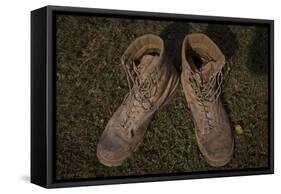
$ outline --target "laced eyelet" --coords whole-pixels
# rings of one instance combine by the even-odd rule
[[[203,107],[202,114],[203,112],[204,116],[207,120],[208,124],[211,129],[213,128],[212,123],[212,117],[210,112],[206,103],[208,102],[212,102],[217,101],[220,95],[221,91],[221,86],[223,78],[222,72],[220,69],[220,71],[215,74],[216,75],[211,76],[208,82],[204,83],[200,80],[196,79],[196,75],[194,72],[190,71],[189,77],[188,79],[192,88],[195,93],[199,105]]]
[[[140,74],[137,68],[136,64],[134,60],[131,60],[131,64],[132,68],[130,68],[130,62],[129,65],[125,64],[125,59],[121,59],[121,63],[125,71],[127,80],[129,87],[129,92],[125,97],[123,103],[124,104],[129,100],[134,100],[137,102],[135,103],[129,103],[128,105],[132,107],[129,107],[130,113],[127,113],[127,115],[130,115],[131,111],[134,107],[141,107],[143,110],[148,111],[154,108],[153,104],[150,99],[151,99],[151,97],[155,96],[157,92],[157,81],[159,78],[159,74],[156,68],[144,79],[141,79]],[[125,126],[128,119],[126,119],[124,123],[121,125]]]

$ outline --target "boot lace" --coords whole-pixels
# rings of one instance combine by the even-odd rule
[[[126,129],[130,126],[127,126],[129,119],[133,119],[135,114],[131,114],[135,111],[140,111],[136,109],[139,107],[146,111],[152,110],[154,107],[153,103],[151,101],[151,97],[155,96],[157,92],[157,83],[158,75],[157,70],[155,70],[149,75],[144,79],[141,78],[139,70],[134,60],[132,60],[127,64],[125,64],[125,57],[123,57],[122,61],[121,59],[121,64],[125,71],[128,84],[129,88],[129,92],[125,97],[123,101],[123,104],[128,104],[129,107],[127,108],[126,117],[122,123],[120,124],[123,129]],[[134,132],[132,130],[129,135],[134,136]]]
[[[216,102],[218,99],[221,93],[222,84],[223,76],[222,70],[221,70],[216,73],[210,77],[210,78],[207,82],[203,80],[202,79],[201,72],[199,71],[195,73],[192,71],[190,71],[189,81],[191,86],[195,92],[197,100],[198,100],[199,104],[202,108],[202,112],[207,120],[209,127],[211,130],[215,128],[212,116],[211,115],[210,108],[208,105],[208,103]],[[209,132],[205,130],[202,132],[206,133]]]

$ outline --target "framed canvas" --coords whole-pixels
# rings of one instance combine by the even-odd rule
[[[274,26],[273,20],[268,20],[171,14],[52,6],[47,6],[31,12],[31,182],[47,188],[155,181],[265,174],[274,173],[273,128],[274,111],[273,86]]]

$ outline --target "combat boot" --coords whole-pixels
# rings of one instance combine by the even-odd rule
[[[145,35],[136,39],[126,50],[121,59],[121,63],[126,73],[129,87],[129,91],[125,98],[123,103],[119,107],[108,122],[100,138],[97,148],[97,156],[100,162],[107,166],[118,166],[132,154],[143,141],[145,132],[156,111],[170,100],[175,93],[179,81],[179,77],[175,67],[166,60],[164,44],[161,38],[155,35]]]
[[[203,34],[197,33],[195,34],[191,34],[186,36],[183,42],[182,49],[182,67],[181,82],[188,106],[191,111],[195,127],[195,131],[198,147],[208,163],[213,166],[223,166],[229,162],[233,153],[234,141],[232,136],[230,123],[220,99],[222,81],[223,81],[222,69],[225,63],[225,58],[218,46],[209,38]]]

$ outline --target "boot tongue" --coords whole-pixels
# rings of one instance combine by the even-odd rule
[[[153,55],[147,54],[143,56],[140,60],[139,64],[137,66],[138,71],[141,76],[142,77],[146,75],[149,71],[146,70],[150,69],[153,65],[154,66],[153,64],[158,62],[159,58],[159,56],[155,55],[155,56]]]
[[[208,82],[209,80],[212,76],[212,75],[216,74],[216,63],[213,61],[208,61],[210,62],[206,62],[199,70],[201,78],[202,81],[204,82]]]
[[[151,98],[156,93],[156,87],[152,84],[151,79],[147,79],[151,74],[151,73],[155,66],[156,65],[159,63],[159,58],[161,58],[157,55],[145,54],[147,55],[142,56],[136,65],[137,74],[138,83],[139,85],[134,87],[139,91],[136,94],[136,98],[140,99],[141,100],[135,103],[137,103],[142,107],[150,108],[151,104],[149,101],[149,99],[144,100],[146,101],[141,101],[145,98]],[[148,97],[145,94],[147,90],[151,91],[149,92],[152,96]]]

